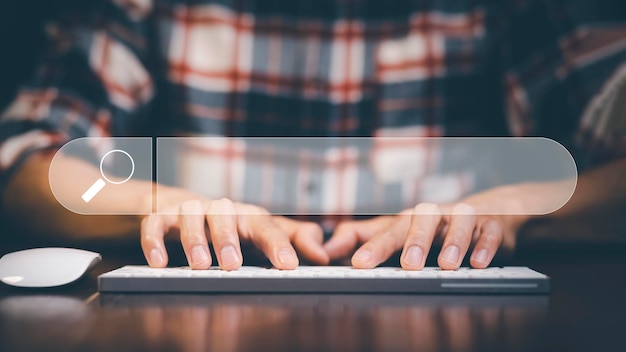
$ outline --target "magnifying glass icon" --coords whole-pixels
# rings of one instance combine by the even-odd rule
[[[84,202],[88,203],[103,189],[106,184],[105,179],[108,183],[115,184],[122,184],[130,180],[134,173],[135,169],[135,164],[133,159],[130,154],[123,150],[118,149],[114,149],[106,153],[101,159],[99,169],[102,177],[97,180],[83,193],[81,197]],[[130,174],[127,178],[120,181],[114,181],[106,177],[106,176],[103,170],[103,163],[107,156],[113,153],[121,153],[125,155],[130,159],[131,163],[131,170]]]

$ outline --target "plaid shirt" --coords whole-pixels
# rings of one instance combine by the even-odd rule
[[[624,115],[607,116],[584,111],[626,59],[626,22],[598,22],[591,0],[526,0],[506,1],[472,0],[389,1],[371,0],[297,0],[281,1],[189,0],[185,1],[118,0],[101,2],[91,14],[48,25],[52,48],[31,80],[25,84],[0,121],[0,173],[3,185],[26,156],[43,149],[56,148],[71,139],[86,136],[195,136],[199,135],[250,136],[522,136],[538,135],[552,137],[568,147],[581,162],[589,155],[615,157],[624,147],[623,129],[614,128]]]

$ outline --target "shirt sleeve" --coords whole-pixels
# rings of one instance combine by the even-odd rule
[[[618,82],[624,82],[626,75],[620,73],[620,68],[626,61],[626,11],[617,11],[609,2],[600,0],[557,0],[553,1],[523,0],[512,2],[506,10],[508,23],[503,24],[502,50],[507,117],[511,132],[515,136],[545,136],[556,140],[565,146],[574,156],[580,169],[624,155],[626,139],[624,124],[626,109],[605,109],[607,103],[615,100]]]
[[[131,128],[145,111],[153,96],[153,80],[148,68],[149,48],[146,34],[151,1],[127,1],[105,1],[90,15],[78,18],[75,14],[68,14],[67,19],[50,24],[46,28],[49,39],[49,49],[30,80],[20,87],[14,100],[0,116],[0,197],[4,191],[11,176],[29,155],[43,151],[53,151],[72,139],[83,137],[102,137],[132,133]]]

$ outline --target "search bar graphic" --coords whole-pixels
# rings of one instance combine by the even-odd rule
[[[348,138],[237,138],[215,137],[158,137],[154,153],[151,138],[84,138],[73,140],[62,147],[57,154],[85,160],[97,170],[100,164],[100,173],[75,191],[62,190],[63,181],[71,171],[58,166],[54,159],[50,168],[50,186],[60,203],[70,210],[82,214],[128,214],[122,204],[115,204],[115,192],[125,192],[128,182],[134,187],[147,187],[145,194],[153,194],[156,213],[177,215],[181,209],[166,209],[163,187],[176,187],[192,192],[205,199],[229,198],[234,201],[258,205],[277,215],[373,215],[394,214],[423,202],[446,204],[485,190],[517,184],[541,184],[544,191],[543,200],[525,208],[525,214],[538,215],[550,213],[565,205],[573,193],[577,183],[577,167],[570,153],[559,143],[547,138],[411,138],[404,137]],[[481,214],[502,214],[503,209],[480,209]],[[155,193],[151,189],[153,159],[155,163]]]

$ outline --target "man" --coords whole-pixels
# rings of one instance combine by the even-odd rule
[[[497,188],[461,199],[455,204],[420,204],[399,214],[340,223],[325,244],[320,225],[271,214],[260,207],[227,199],[207,199],[181,188],[162,188],[160,207],[177,211],[178,215],[155,213],[145,216],[92,217],[73,214],[62,208],[49,191],[47,176],[52,154],[65,141],[84,136],[194,136],[198,135],[249,136],[401,136],[420,137],[442,136],[543,135],[559,140],[583,160],[605,160],[602,165],[580,176],[577,191],[565,208],[540,218],[552,226],[548,233],[555,235],[559,224],[585,224],[597,229],[604,221],[592,212],[599,207],[623,208],[626,194],[621,177],[626,171],[623,158],[624,140],[617,113],[597,115],[592,102],[608,95],[601,91],[617,73],[626,55],[625,26],[595,22],[592,4],[586,1],[356,1],[180,1],[120,0],[102,3],[91,16],[48,28],[53,42],[51,53],[3,116],[0,151],[4,210],[27,229],[73,238],[126,237],[141,233],[142,248],[151,267],[167,266],[164,236],[178,234],[192,269],[206,269],[212,264],[208,244],[212,243],[220,266],[227,271],[242,266],[241,242],[253,242],[278,269],[295,269],[300,257],[317,264],[348,258],[358,268],[373,268],[401,249],[401,266],[414,271],[423,267],[433,241],[443,241],[437,264],[444,269],[457,269],[471,246],[470,264],[478,268],[487,267],[499,248],[513,248],[520,229],[532,219],[524,215],[526,206],[541,201],[546,185],[521,185]],[[151,197],[135,182],[120,185],[123,198],[101,198],[102,203],[121,204],[127,212],[148,213],[152,210]],[[57,161],[68,170],[67,187],[87,188],[99,176],[98,169],[70,157]],[[593,234],[583,225],[568,235],[584,238]],[[519,215],[480,215],[485,207]]]

